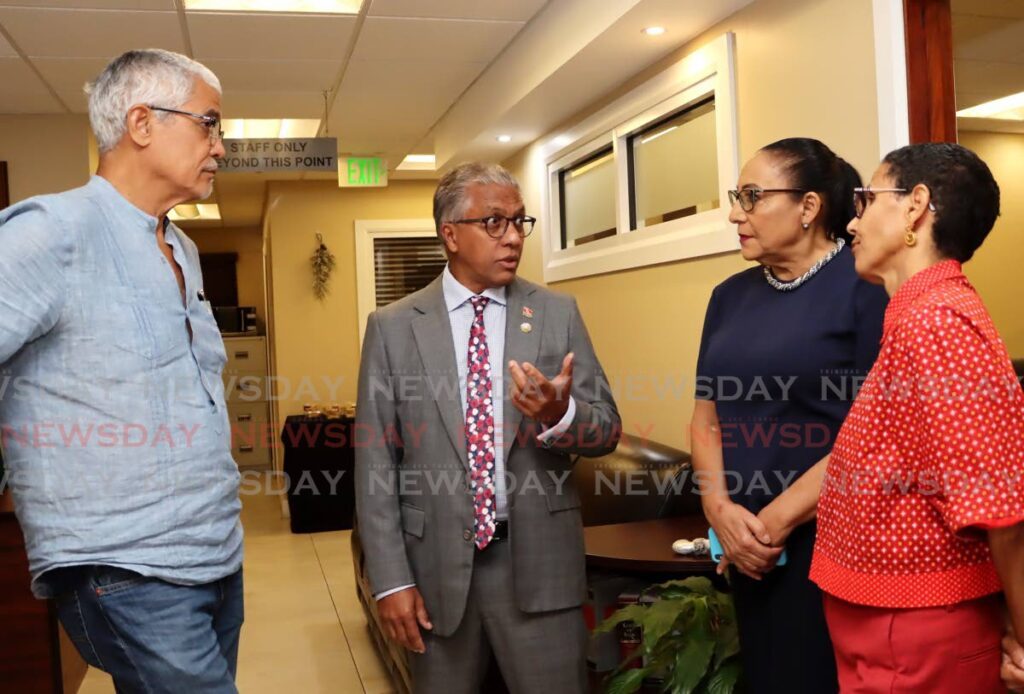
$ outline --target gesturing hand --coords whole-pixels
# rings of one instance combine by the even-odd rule
[[[556,424],[565,414],[569,405],[573,380],[573,353],[569,353],[563,360],[561,371],[550,381],[534,366],[528,362],[524,362],[521,367],[515,360],[509,362],[509,369],[513,384],[511,391],[511,403],[525,416],[548,425]]]
[[[414,586],[382,598],[376,603],[385,636],[407,649],[421,654],[426,652],[419,627],[429,630],[433,628],[427,614],[421,594]]]

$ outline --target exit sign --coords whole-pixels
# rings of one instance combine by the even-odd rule
[[[378,157],[340,157],[338,161],[339,187],[383,187],[388,185],[388,170],[386,161]]]

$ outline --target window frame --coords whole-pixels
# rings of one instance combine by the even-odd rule
[[[382,238],[408,238],[437,237],[433,218],[406,219],[355,220],[356,271],[357,297],[357,318],[360,349],[365,335],[366,324],[369,316],[376,308],[376,295],[374,249],[374,240]]]
[[[730,32],[688,55],[564,133],[541,142],[545,164],[542,239],[545,282],[554,282],[738,250],[738,238],[728,220],[729,212],[727,190],[734,185],[739,173],[735,78],[735,36]],[[672,114],[711,97],[715,98],[715,113],[719,200],[718,208],[643,228],[638,232],[630,228],[632,185],[627,139]],[[560,173],[606,147],[611,143],[616,167],[616,235],[571,248],[562,248]]]

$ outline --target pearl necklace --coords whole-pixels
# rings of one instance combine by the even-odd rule
[[[813,265],[801,276],[795,279],[783,282],[777,279],[772,273],[769,267],[765,266],[763,269],[764,276],[768,283],[775,289],[782,292],[792,291],[798,288],[818,272],[823,267],[837,255],[845,245],[845,241],[842,237],[836,240],[835,247]]]

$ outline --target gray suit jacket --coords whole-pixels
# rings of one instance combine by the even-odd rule
[[[358,523],[373,594],[415,582],[423,597],[437,635],[453,634],[464,614],[474,559],[472,497],[466,485],[468,467],[461,393],[448,314],[440,276],[427,287],[370,315],[361,358],[357,415],[356,492]],[[569,477],[577,455],[598,456],[614,451],[622,427],[617,409],[574,299],[517,278],[508,288],[504,360],[530,361],[550,378],[556,375],[567,352],[575,352],[573,396],[578,407],[572,427],[549,448],[535,440],[542,428],[505,401],[503,444],[506,474],[514,481],[507,496],[515,586],[509,586],[523,612],[542,612],[578,606],[585,596],[584,548],[578,495]],[[533,309],[531,332],[520,330],[524,306]]]

